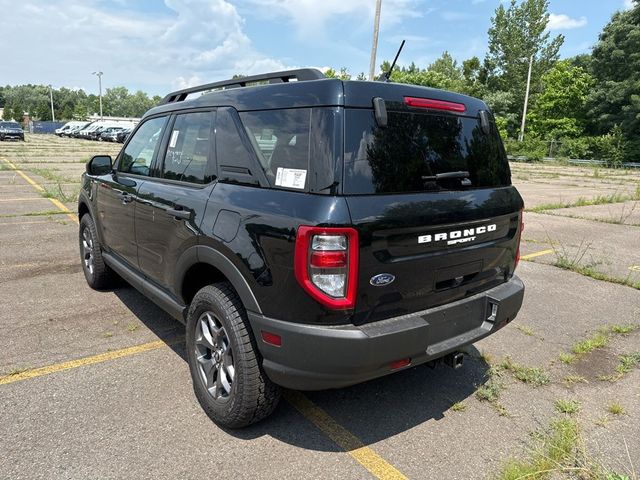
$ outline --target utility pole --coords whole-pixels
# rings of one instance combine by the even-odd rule
[[[98,76],[99,84],[99,98],[100,112],[100,116],[101,120],[103,120],[103,116],[102,95],[101,78],[103,74],[103,72],[101,71],[92,72],[92,74]]]
[[[51,110],[52,116],[52,122],[55,122],[55,117],[53,101],[52,90],[52,85],[50,84],[49,83],[50,95]]]
[[[376,65],[376,60],[378,40],[381,6],[382,0],[376,0],[376,6],[374,23],[373,38],[371,56],[370,60],[369,75],[369,82],[374,80]]]
[[[532,71],[532,66],[534,55],[529,58],[529,63],[527,79],[525,97],[524,102],[524,106],[520,131],[518,141],[522,142],[524,138],[524,132],[525,128],[526,118],[530,88],[531,75]]]

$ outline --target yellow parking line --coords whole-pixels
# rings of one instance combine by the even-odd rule
[[[544,250],[533,253],[527,255],[521,256],[521,260],[528,260],[541,256],[549,254],[554,253],[555,249],[546,249],[548,250]]]
[[[407,480],[406,476],[386,461],[354,435],[342,426],[327,413],[301,393],[293,391],[287,391],[284,396],[287,401],[326,435],[330,439],[347,453],[379,480]],[[76,368],[104,362],[162,348],[172,344],[184,341],[183,336],[168,342],[159,340],[78,359],[27,370],[14,374],[0,376],[0,386]]]
[[[9,160],[3,159],[6,164],[39,192],[45,192],[45,189],[40,185],[19,169],[11,162]],[[79,223],[77,216],[62,203],[58,200],[54,198],[48,198],[57,208],[66,213],[68,217],[72,219],[75,223]]]
[[[32,378],[51,374],[71,369],[103,362],[120,358],[152,350],[161,349],[169,344],[161,340],[155,341],[91,356],[65,362],[27,370],[19,373],[0,376],[0,385],[12,383]],[[181,340],[178,339],[168,343],[174,343]]]
[[[408,479],[400,471],[386,461],[370,448],[364,445],[362,441],[342,426],[329,415],[300,392],[288,391],[284,395],[286,400],[336,444],[346,452],[378,479],[385,480],[393,480]]]

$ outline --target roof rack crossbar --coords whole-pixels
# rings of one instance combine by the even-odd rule
[[[177,102],[184,101],[190,94],[223,88],[236,88],[245,87],[249,84],[258,82],[281,83],[286,83],[294,79],[298,81],[305,81],[316,80],[325,78],[324,74],[316,69],[307,68],[301,69],[282,71],[256,75],[231,79],[188,88],[176,91],[166,95],[160,103],[160,105]]]

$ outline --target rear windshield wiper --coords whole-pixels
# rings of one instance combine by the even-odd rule
[[[435,176],[421,176],[422,180],[427,181],[434,181],[456,179],[461,179],[461,185],[466,186],[470,186],[473,184],[469,178],[470,175],[468,171],[454,171],[452,172],[448,172],[436,174]]]

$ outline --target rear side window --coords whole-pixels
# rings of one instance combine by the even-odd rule
[[[150,167],[159,145],[162,132],[166,121],[166,117],[160,117],[147,120],[138,128],[133,137],[128,143],[122,154],[118,170],[123,172],[141,175],[149,175]]]
[[[240,118],[259,157],[260,162],[272,187],[280,187],[298,190],[305,190],[308,184],[311,108],[294,109],[246,112],[240,113]]]
[[[212,112],[197,112],[177,115],[169,137],[169,141],[163,165],[162,176],[168,179],[184,181],[199,184],[209,183],[212,179],[212,162],[210,162],[212,141],[211,137],[212,129]]]
[[[346,109],[344,173],[344,193],[350,194],[403,193],[460,189],[497,187],[510,185],[510,172],[503,146],[494,124],[489,133],[484,133],[477,118],[409,112],[388,112],[388,126],[384,129],[377,127],[372,110]],[[466,179],[464,172],[468,172]]]

